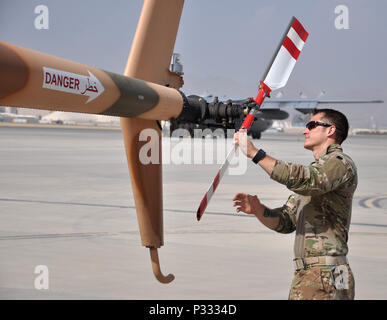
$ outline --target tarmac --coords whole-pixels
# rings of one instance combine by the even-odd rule
[[[199,143],[210,143],[209,139],[163,140],[164,150],[169,145],[171,159],[163,165],[164,229],[164,245],[159,251],[161,269],[164,274],[173,273],[176,278],[171,284],[161,284],[154,278],[148,249],[141,246],[139,231],[122,137],[120,130],[111,130],[10,126],[0,126],[0,299],[102,299],[159,300],[179,299],[286,300],[294,273],[292,264],[294,234],[285,235],[276,233],[266,228],[254,217],[235,213],[231,200],[237,192],[257,194],[262,202],[272,208],[283,205],[291,191],[271,180],[264,171],[249,161],[245,173],[233,175],[225,174],[201,221],[196,221],[196,209],[221,164],[197,163],[202,150],[216,155],[216,146],[226,142],[229,148],[232,140],[211,139],[213,146]],[[359,182],[353,204],[352,221],[349,236],[349,261],[355,277],[357,299],[387,299],[387,249],[387,175],[386,171],[387,137],[367,135],[349,137],[342,147],[354,160],[358,168]],[[313,160],[311,152],[303,149],[303,135],[299,134],[272,133],[263,133],[262,138],[253,142],[275,158],[306,164]]]

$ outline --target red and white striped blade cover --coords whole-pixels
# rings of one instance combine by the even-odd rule
[[[264,82],[271,90],[275,90],[281,88],[285,86],[293,69],[303,47],[309,34],[308,33],[301,24],[295,17],[290,27],[278,52],[273,62],[271,67],[264,80]]]
[[[197,211],[197,220],[199,221],[203,214],[211,198],[219,184],[219,183],[228,167],[229,163],[230,163],[229,160],[232,156],[235,149],[233,148],[228,155],[225,162],[219,170],[212,183],[208,190],[204,196]]]

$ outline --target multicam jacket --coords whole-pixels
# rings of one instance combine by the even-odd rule
[[[346,255],[348,251],[347,245],[353,195],[357,186],[357,170],[353,161],[348,155],[344,154],[340,145],[331,144],[319,158],[308,166],[293,164],[278,160],[271,175],[272,179],[287,186],[287,188],[294,192],[283,207],[271,210],[279,215],[280,221],[276,231],[282,233],[290,233],[296,230],[296,238],[294,248],[295,258],[319,256],[335,256]]]

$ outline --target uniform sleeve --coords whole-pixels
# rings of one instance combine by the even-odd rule
[[[308,166],[300,165],[277,160],[271,176],[272,179],[284,185],[292,191],[298,194],[308,196],[314,196],[326,193],[335,189],[350,179],[354,176],[353,170],[344,164],[342,157],[333,156],[328,159],[322,164],[315,162]]]
[[[278,216],[279,218],[279,223],[275,231],[280,233],[284,233],[285,234],[293,232],[296,228],[296,217],[297,207],[295,197],[294,195],[291,195],[284,206],[279,208],[269,210],[274,216]]]

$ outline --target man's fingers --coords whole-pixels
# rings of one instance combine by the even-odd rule
[[[235,202],[234,207],[236,207],[236,212],[240,212],[241,211],[245,212],[246,210],[246,206],[245,204],[240,202],[241,203],[236,203]]]
[[[239,200],[241,200],[245,198],[246,196],[246,194],[244,193],[237,193],[232,200],[234,201]]]
[[[241,212],[250,213],[250,211],[249,204],[250,206],[249,199],[250,195],[243,193],[238,193],[234,196],[233,200],[234,202],[233,207],[236,207],[236,211],[237,213]]]
[[[233,206],[235,207],[236,206],[241,206],[242,204],[243,203],[239,201],[235,201],[237,202],[234,202]]]
[[[238,145],[239,142],[238,137],[238,133],[237,131],[234,135],[233,140],[233,144]]]

